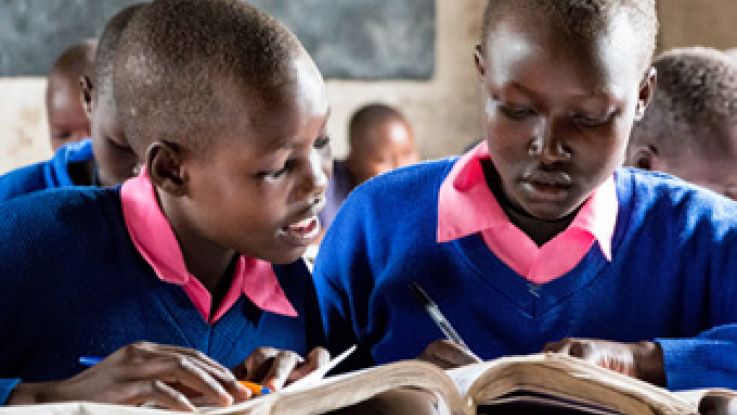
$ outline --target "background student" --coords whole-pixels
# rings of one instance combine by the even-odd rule
[[[609,368],[673,389],[713,386],[737,387],[737,278],[737,204],[677,180],[637,170],[620,169],[633,123],[642,116],[655,88],[656,76],[650,65],[657,32],[656,6],[653,0],[537,1],[490,0],[485,10],[481,43],[476,52],[476,64],[484,97],[486,141],[462,157],[429,162],[391,172],[366,183],[351,194],[324,239],[315,267],[315,279],[321,304],[329,347],[336,350],[356,342],[364,349],[356,366],[416,357],[432,342],[425,356],[437,362],[454,365],[479,359],[455,343],[434,342],[443,336],[408,287],[416,281],[436,302],[474,353],[483,359],[548,350],[570,353]]]
[[[645,169],[666,172],[724,195],[733,199],[737,198],[737,63],[720,51],[708,48],[682,48],[666,51],[653,62],[658,74],[658,83],[653,99],[642,120],[635,125],[628,148],[626,164]]]
[[[134,170],[138,163],[138,158],[127,143],[120,126],[113,96],[112,76],[116,46],[123,30],[133,15],[144,4],[137,4],[124,9],[117,13],[106,25],[97,44],[94,68],[89,75],[81,75],[82,90],[76,99],[84,101],[84,110],[89,121],[92,136],[79,141],[66,143],[59,148],[52,159],[16,169],[0,176],[0,201],[8,200],[27,193],[44,189],[80,185],[111,186],[121,182],[134,175]]]
[[[0,375],[0,401],[12,404],[81,400],[134,404],[152,401],[162,407],[191,411],[193,404],[225,405],[249,397],[229,369],[275,389],[323,364],[328,354],[317,346],[324,340],[312,280],[300,256],[319,231],[317,213],[323,205],[331,160],[325,128],[329,108],[321,75],[294,35],[286,27],[254,8],[236,0],[157,0],[139,10],[126,27],[117,47],[113,77],[115,99],[122,128],[133,150],[145,160],[144,172],[119,188],[80,187],[31,193],[0,204],[0,240],[13,242],[0,244]],[[78,363],[81,356],[107,357],[87,370]]]
[[[419,158],[411,125],[400,111],[387,105],[378,103],[363,106],[352,115],[349,126],[349,154],[345,160],[336,160],[333,165],[333,175],[328,187],[326,205],[320,216],[323,228],[328,229],[338,210],[349,194],[355,187],[372,177],[402,166],[417,162]]]
[[[48,76],[48,82],[46,92],[46,105],[51,146],[54,152],[63,144],[80,140],[89,137],[90,133],[89,122],[85,114],[81,100],[80,80],[84,76],[90,76],[93,70],[95,56],[96,40],[90,39],[71,46],[62,53],[53,65]]]

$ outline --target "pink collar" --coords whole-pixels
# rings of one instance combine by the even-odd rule
[[[259,259],[240,256],[236,265],[231,287],[212,317],[210,313],[212,298],[208,290],[187,270],[182,253],[171,226],[159,206],[153,186],[146,172],[142,171],[138,177],[126,181],[121,188],[121,200],[124,220],[132,241],[138,251],[162,281],[182,286],[196,308],[205,320],[215,324],[237,301],[243,293],[256,305],[265,311],[292,317],[298,315],[280,286],[271,264]]]
[[[485,140],[459,159],[441,186],[439,193],[437,241],[442,243],[480,232],[490,249],[505,263],[524,277],[535,282],[547,282],[560,276],[574,267],[589,250],[594,241],[598,242],[601,251],[607,260],[612,261],[611,245],[618,209],[618,204],[613,177],[608,179],[594,191],[566,230],[541,247],[537,247],[528,236],[511,223],[486,183],[480,160],[491,159]],[[546,262],[538,264],[544,257]],[[546,259],[545,252],[551,253]]]

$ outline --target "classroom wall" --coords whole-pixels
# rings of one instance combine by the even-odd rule
[[[346,150],[346,125],[351,112],[360,104],[377,101],[393,104],[403,109],[414,125],[423,157],[431,158],[458,153],[466,144],[481,136],[481,119],[477,81],[472,62],[472,49],[477,40],[480,15],[486,0],[437,0],[436,68],[432,79],[427,81],[370,81],[328,80],[327,86],[332,108],[332,114],[328,129],[333,138],[333,148],[337,157],[344,157]],[[43,105],[45,80],[38,78],[0,78],[0,155],[0,172],[50,156]],[[732,26],[737,17],[737,0],[658,0],[661,20],[661,50],[676,46],[705,45],[723,48],[737,46],[737,35]]]

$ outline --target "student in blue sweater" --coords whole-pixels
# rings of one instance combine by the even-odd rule
[[[486,140],[463,157],[428,162],[395,171],[367,182],[352,193],[324,239],[314,270],[330,350],[358,342],[364,353],[353,364],[362,366],[416,357],[430,344],[424,356],[448,367],[481,359],[551,350],[568,353],[674,390],[713,386],[737,388],[737,204],[666,175],[620,168],[633,122],[642,117],[656,84],[656,72],[649,66],[658,28],[654,0],[489,0],[484,16],[483,35],[475,56],[484,98]],[[414,281],[436,301],[471,351],[449,342],[433,342],[443,336],[408,287]]]
[[[699,47],[669,49],[652,62],[658,73],[658,85],[651,104],[642,120],[635,125],[628,146],[625,164],[644,169],[665,172],[737,200],[737,91],[737,63],[728,55],[716,49]]]
[[[82,76],[82,97],[85,111],[89,120],[91,136],[80,141],[72,141],[60,146],[51,159],[19,168],[0,176],[0,201],[5,201],[24,194],[44,189],[74,186],[111,186],[119,183],[134,175],[134,169],[138,164],[138,158],[127,143],[119,125],[112,89],[112,76],[115,52],[120,35],[132,16],[144,4],[136,4],[120,11],[108,21],[97,43],[94,66],[94,76]]]
[[[327,360],[327,351],[318,347],[323,341],[319,310],[312,279],[300,257],[319,232],[317,213],[323,206],[331,159],[325,128],[329,109],[321,75],[294,35],[276,20],[237,0],[157,0],[136,12],[121,36],[115,58],[114,91],[122,128],[133,149],[146,161],[143,173],[120,187],[53,189],[21,196],[0,205],[0,385],[0,401],[9,405],[72,400],[135,404],[150,402],[172,409],[191,410],[194,404],[225,405],[248,398],[250,394],[233,376],[259,381],[274,389],[307,373]],[[92,368],[85,368],[78,360],[85,355],[105,358]]]

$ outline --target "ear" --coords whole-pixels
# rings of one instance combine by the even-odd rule
[[[484,80],[486,72],[486,62],[483,53],[482,46],[477,44],[475,48],[474,55],[475,64],[481,83]]]
[[[661,161],[658,155],[658,151],[656,147],[651,145],[638,145],[630,155],[629,165],[645,170],[660,170]]]
[[[152,182],[157,187],[172,195],[177,197],[185,195],[188,191],[187,187],[188,177],[183,166],[183,160],[184,160],[182,148],[178,144],[162,140],[156,141],[150,145],[146,152],[145,159],[145,164]]]
[[[82,105],[86,115],[87,115],[88,119],[91,118],[91,114],[94,107],[94,90],[93,83],[89,76],[84,75],[80,77],[80,86]]]
[[[657,83],[657,73],[656,68],[651,66],[646,72],[645,76],[641,82],[635,114],[635,120],[640,121],[645,113],[646,108],[652,100]]]

